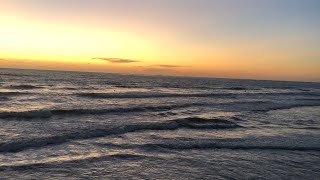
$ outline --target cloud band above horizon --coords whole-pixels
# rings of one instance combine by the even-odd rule
[[[139,62],[141,61],[129,59],[114,58],[91,58],[94,60],[100,60],[107,61],[111,63],[132,63]]]

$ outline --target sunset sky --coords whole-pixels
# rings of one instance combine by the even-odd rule
[[[0,0],[0,68],[21,68],[109,72],[170,75],[202,76],[236,78],[320,81],[320,0],[315,0]]]

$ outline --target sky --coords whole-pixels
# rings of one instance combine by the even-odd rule
[[[160,75],[202,76],[213,77],[310,81],[320,81],[320,0],[314,0],[89,0],[0,0],[0,68],[48,69],[55,70],[91,71],[113,73],[130,73]]]

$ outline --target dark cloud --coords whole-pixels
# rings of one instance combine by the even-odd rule
[[[140,62],[140,61],[128,59],[114,58],[93,58],[91,59],[95,59],[107,61],[111,63],[129,63]]]

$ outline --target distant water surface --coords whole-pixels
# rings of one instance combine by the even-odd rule
[[[128,75],[95,73],[0,69],[0,179],[35,179],[40,178],[63,179],[67,178],[80,179],[96,178],[101,179],[253,179],[319,179],[320,175],[320,83],[313,83],[200,78]]]

